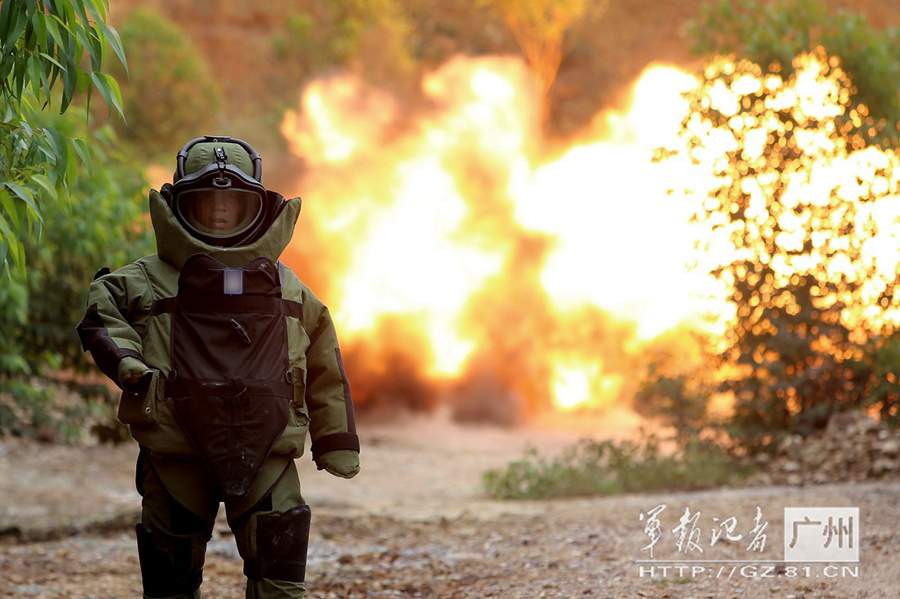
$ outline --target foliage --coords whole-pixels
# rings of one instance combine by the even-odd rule
[[[53,104],[60,83],[59,112],[64,113],[79,94],[85,94],[89,103],[94,89],[100,93],[110,110],[122,115],[121,96],[116,80],[102,70],[110,47],[125,64],[125,57],[117,32],[106,24],[108,6],[105,0],[6,0],[0,6],[0,272],[12,263],[23,276],[26,270],[24,239],[39,236],[47,200],[65,207],[70,188],[76,179],[77,161],[88,161],[88,151],[83,141],[66,137],[51,127],[34,127],[26,116]],[[89,60],[89,67],[84,60],[85,51]]]
[[[829,55],[839,57],[844,70],[852,80],[855,88],[853,102],[866,105],[875,119],[885,121],[888,125],[884,132],[896,143],[898,134],[897,124],[900,120],[900,64],[895,57],[900,43],[900,29],[878,29],[869,23],[864,16],[843,11],[829,12],[822,0],[786,0],[733,2],[729,0],[710,0],[701,5],[699,16],[690,29],[695,52],[702,54],[733,54],[762,66],[766,72],[789,74],[794,57],[805,52],[811,52],[821,45]]]
[[[866,407],[874,412],[882,421],[896,426],[900,425],[900,376],[898,376],[898,365],[900,365],[900,340],[895,336],[875,337],[865,346],[862,358],[856,365],[858,372],[856,378],[868,377],[870,386],[866,395]]]
[[[408,78],[415,69],[412,26],[404,4],[393,0],[323,0],[319,13],[292,12],[285,17],[283,30],[274,34],[271,41],[275,56],[290,75],[286,79],[304,80],[329,67],[348,66],[355,68],[364,77],[374,83],[385,84]]]
[[[117,267],[152,251],[152,242],[142,211],[145,183],[136,170],[123,163],[115,150],[117,138],[108,127],[91,133],[88,143],[91,168],[79,171],[71,184],[68,212],[52,211],[45,214],[43,234],[40,240],[26,239],[25,248],[29,255],[28,277],[10,270],[0,290],[0,328],[5,332],[0,338],[0,433],[36,434],[42,429],[62,432],[64,436],[75,436],[87,422],[109,423],[113,399],[104,385],[82,376],[95,370],[80,346],[74,327],[83,318],[88,285],[98,268],[104,266]],[[85,136],[84,126],[78,127],[69,119],[58,117],[47,125],[67,136]],[[47,115],[39,117],[28,115],[30,121],[50,119]]]
[[[658,419],[663,425],[672,427],[675,441],[683,446],[692,439],[699,437],[703,431],[716,425],[710,412],[710,401],[716,390],[716,384],[708,365],[715,361],[714,349],[708,336],[695,330],[684,330],[674,329],[657,337],[645,347],[641,360],[643,372],[631,406],[639,414],[645,417]]]
[[[715,254],[725,259],[712,273],[728,285],[728,300],[736,309],[736,318],[727,335],[723,357],[736,371],[724,386],[736,397],[732,435],[750,448],[771,442],[779,431],[808,433],[824,424],[833,412],[864,406],[872,373],[861,367],[865,342],[891,332],[889,312],[897,307],[898,278],[893,264],[880,269],[872,249],[881,239],[875,217],[893,204],[888,198],[897,191],[897,154],[877,148],[878,129],[864,106],[850,104],[852,86],[835,57],[828,58],[821,50],[795,59],[790,77],[768,74],[752,62],[721,60],[707,67],[701,85],[688,95],[691,109],[680,130],[689,156],[712,183],[695,217],[710,226]]]
[[[696,436],[699,430],[708,423],[707,407],[713,389],[704,379],[704,373],[701,369],[685,372],[672,372],[667,369],[662,359],[651,362],[646,375],[636,392],[633,404],[636,412],[644,416],[660,418],[666,424],[674,428],[676,441],[685,443]]]
[[[124,108],[129,122],[116,124],[121,137],[137,147],[143,159],[154,159],[164,155],[168,159],[173,147],[180,147],[186,140],[200,133],[185,137],[185,131],[209,133],[215,128],[217,117],[224,104],[221,90],[212,76],[207,63],[191,40],[176,24],[149,7],[139,7],[132,12],[121,25],[121,38],[131,66],[130,75],[122,88]],[[111,70],[117,75],[125,75],[119,65]]]
[[[662,448],[662,441],[657,435],[644,433],[638,441],[620,441],[583,439],[553,459],[542,457],[535,449],[528,450],[522,459],[512,462],[502,469],[490,470],[482,474],[482,486],[490,496],[499,499],[542,499],[573,496],[602,495],[626,492],[654,492],[711,488],[736,481],[750,472],[728,455],[716,444],[695,440],[687,443],[680,452],[665,454]]]
[[[592,2],[588,0],[482,0],[482,3],[488,6],[503,19],[525,55],[527,62],[535,73],[542,90],[546,96],[554,81],[565,53],[566,34],[575,22],[582,18]],[[609,0],[603,0],[594,8],[596,12],[603,13],[608,5]]]

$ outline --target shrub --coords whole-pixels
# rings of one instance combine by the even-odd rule
[[[661,438],[654,434],[643,433],[638,441],[620,441],[583,439],[552,460],[542,456],[534,449],[528,450],[522,459],[514,461],[504,468],[486,471],[482,476],[482,486],[491,497],[499,499],[541,499],[578,496],[603,495],[625,492],[650,492],[704,489],[735,482],[749,473],[748,469],[726,453],[721,447],[710,442],[696,440],[687,442],[681,450],[668,454],[663,452]]]
[[[91,160],[88,169],[80,169],[70,188],[70,199],[65,211],[55,210],[45,212],[41,237],[26,240],[26,251],[29,259],[27,277],[10,269],[0,287],[0,402],[0,433],[29,436],[77,438],[88,425],[105,434],[118,430],[113,410],[116,400],[103,385],[84,378],[84,374],[96,375],[96,369],[82,349],[74,328],[84,315],[88,286],[95,272],[102,266],[115,268],[153,251],[153,242],[142,214],[143,198],[147,185],[139,171],[123,163],[116,150],[116,135],[107,127],[95,132],[88,138]],[[58,117],[53,126],[68,136],[79,128],[70,118]],[[33,121],[48,119],[47,115],[33,116]]]

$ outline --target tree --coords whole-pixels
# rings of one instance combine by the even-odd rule
[[[900,280],[893,266],[881,269],[871,247],[882,239],[875,215],[897,191],[900,160],[895,152],[878,148],[881,132],[865,106],[851,103],[853,87],[837,60],[821,50],[795,58],[787,76],[776,75],[747,60],[722,59],[706,67],[700,86],[688,95],[692,107],[680,130],[692,161],[709,174],[710,186],[695,217],[710,226],[718,256],[727,256],[712,273],[727,284],[729,301],[737,314],[727,334],[724,358],[734,371],[724,387],[735,395],[734,433],[745,446],[757,447],[772,441],[780,430],[808,433],[824,424],[831,413],[865,405],[873,374],[865,364],[865,345],[893,332],[887,314],[898,307]]]
[[[896,50],[900,42],[900,29],[876,29],[861,15],[839,10],[831,13],[822,0],[750,0],[742,2],[727,0],[710,0],[701,5],[698,17],[692,25],[690,34],[694,42],[693,51],[701,55],[734,55],[760,65],[765,72],[789,74],[795,57],[803,52],[811,52],[821,45],[828,55],[840,57],[843,70],[853,82],[851,93],[854,103],[865,104],[874,120],[885,123],[884,133],[889,139],[889,145],[895,145],[900,131],[897,126],[900,121],[900,63],[896,59]]]
[[[840,138],[831,149],[844,163],[858,160],[859,179],[843,185],[810,186],[809,208],[792,208],[805,218],[806,236],[800,249],[777,243],[770,224],[760,228],[772,250],[768,265],[750,251],[743,265],[726,266],[716,273],[729,283],[739,320],[752,310],[744,332],[732,331],[730,357],[745,368],[733,381],[740,381],[732,431],[749,444],[766,440],[785,430],[807,431],[822,424],[832,410],[869,407],[888,420],[900,421],[900,389],[896,376],[899,341],[892,325],[897,281],[890,266],[876,273],[870,252],[861,250],[879,234],[870,209],[893,191],[897,155],[892,151],[900,141],[900,64],[895,59],[900,29],[876,29],[861,15],[829,10],[821,0],[752,0],[740,3],[712,0],[703,3],[691,31],[695,51],[708,57],[727,55],[753,63],[754,78],[774,77],[781,83],[797,77],[796,68],[808,69],[808,61],[795,61],[796,56],[811,52],[831,57],[820,74],[840,81],[830,117],[810,116],[796,123],[787,111],[778,112],[779,130],[773,134],[770,127],[739,126],[733,151],[718,159],[738,168],[720,170],[719,184],[710,191],[711,203],[697,215],[710,224],[757,218],[750,203],[737,200],[758,181],[769,182],[760,188],[769,199],[762,211],[769,220],[791,213],[789,181],[798,169],[810,183],[836,171],[829,158],[796,151],[801,138]],[[751,122],[760,115],[749,110],[773,92],[741,95],[731,124]],[[716,78],[726,79],[719,67],[703,75],[706,101],[694,96],[694,110],[709,111]],[[766,173],[741,169],[740,154],[748,151],[772,156]],[[784,287],[771,266],[779,251],[793,269]],[[840,262],[856,274],[822,284]],[[842,206],[837,192],[856,188],[859,198]],[[723,117],[712,112],[704,127],[726,129]],[[851,312],[866,311],[866,318],[849,318]],[[722,203],[711,201],[716,195],[734,200]],[[695,157],[699,149],[697,134],[693,140]],[[783,353],[784,360],[766,361]],[[887,225],[892,217],[881,215]]]
[[[272,37],[275,53],[289,72],[299,70],[298,77],[300,81],[320,70],[338,65],[349,66],[366,80],[379,85],[408,85],[414,83],[418,67],[415,56],[415,37],[410,16],[410,6],[396,0],[324,0],[317,17],[301,12],[289,13],[284,21],[284,31]]]
[[[565,39],[570,27],[582,17],[590,4],[590,0],[482,0],[501,16],[524,53],[529,65],[534,72],[545,98],[555,79],[565,53]],[[606,9],[609,0],[602,0],[595,10],[601,14]]]
[[[131,66],[131,76],[122,84],[123,104],[129,122],[114,122],[121,136],[139,150],[144,158],[154,159],[164,151],[167,159],[184,141],[184,131],[213,131],[223,104],[221,91],[201,53],[188,36],[176,24],[149,7],[137,7],[120,26],[121,38]],[[126,73],[123,66],[114,65],[110,72],[117,77],[125,77]]]
[[[125,64],[125,57],[117,32],[106,23],[108,8],[107,0],[4,0],[0,6],[0,271],[5,271],[11,262],[23,275],[26,270],[25,239],[39,237],[47,201],[65,209],[70,188],[76,178],[78,161],[89,163],[89,151],[84,141],[67,137],[52,127],[34,127],[28,117],[58,101],[60,113],[64,113],[81,93],[87,98],[89,108],[92,91],[98,91],[110,109],[122,116],[121,97],[116,80],[102,71],[110,48]],[[82,60],[87,53],[89,65]]]

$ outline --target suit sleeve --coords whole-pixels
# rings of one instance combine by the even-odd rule
[[[348,450],[359,452],[360,448],[357,433],[350,386],[345,372],[334,325],[326,307],[320,304],[311,306],[317,302],[306,302],[304,318],[311,343],[307,351],[307,371],[306,402],[310,415],[310,432],[312,440],[312,456],[314,460],[331,451]]]
[[[132,358],[144,364],[140,331],[145,325],[148,312],[146,305],[149,301],[149,288],[140,266],[130,265],[110,274],[100,276],[91,283],[85,316],[76,328],[84,351],[89,351],[98,367],[104,374],[121,387],[119,376],[119,363],[126,358]]]

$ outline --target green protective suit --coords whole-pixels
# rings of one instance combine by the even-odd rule
[[[249,486],[238,495],[223,497],[194,438],[186,432],[167,393],[173,378],[172,313],[157,307],[179,294],[179,277],[188,259],[202,253],[226,267],[237,268],[264,257],[275,264],[291,238],[301,205],[299,198],[289,199],[267,232],[251,245],[226,248],[206,244],[191,236],[179,223],[161,192],[150,190],[150,211],[157,242],[157,253],[98,277],[91,284],[86,315],[78,329],[85,350],[89,350],[99,368],[123,389],[118,415],[142,448],[137,479],[144,498],[143,523],[162,535],[157,545],[189,539],[191,548],[182,551],[193,575],[198,574],[219,502],[224,500],[228,519],[235,533],[248,576],[248,597],[302,597],[303,581],[284,581],[277,575],[268,580],[266,567],[259,569],[260,548],[272,539],[257,538],[263,528],[271,535],[279,527],[263,524],[303,503],[293,459],[302,456],[307,431],[312,438],[312,455],[319,468],[348,479],[359,471],[359,447],[349,386],[343,366],[335,330],[327,308],[290,270],[279,264],[281,297],[297,309],[285,313],[289,375],[293,391],[284,429],[274,436],[270,451]],[[167,594],[171,596],[199,597],[199,591]]]

